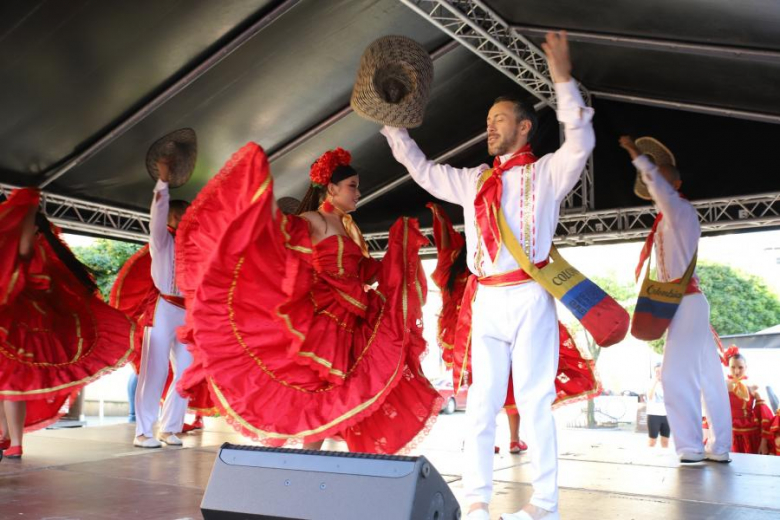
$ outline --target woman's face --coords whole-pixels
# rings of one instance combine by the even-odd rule
[[[359,176],[355,175],[342,180],[337,183],[330,183],[328,186],[328,192],[332,204],[342,211],[346,213],[352,212],[356,210],[358,201],[360,197],[360,192],[358,188],[359,184]]]
[[[731,357],[729,361],[729,371],[731,376],[736,379],[740,379],[742,377],[746,374],[746,363],[744,359],[739,359],[735,357]]]

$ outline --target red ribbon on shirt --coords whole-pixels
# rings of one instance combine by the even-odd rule
[[[476,196],[474,203],[477,223],[491,259],[495,262],[501,242],[498,224],[498,213],[501,209],[501,203],[503,188],[502,177],[503,173],[515,167],[533,163],[538,160],[532,151],[530,144],[527,144],[501,165],[499,156],[494,159],[492,174],[485,180]]]
[[[643,266],[651,254],[654,242],[654,237],[659,224],[663,217],[663,213],[658,213],[653,224],[652,228],[640,253],[639,261],[635,273],[636,281],[639,280]]]

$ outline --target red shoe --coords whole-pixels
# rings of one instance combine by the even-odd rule
[[[498,446],[494,446],[494,454],[496,454],[500,453],[500,447]]]
[[[2,439],[4,440],[0,441],[0,450],[6,450],[10,447],[11,443],[10,439]]]
[[[8,448],[3,451],[3,456],[6,458],[21,458],[23,453],[22,446],[13,446]]]
[[[527,443],[521,440],[517,442],[514,441],[510,442],[509,451],[512,454],[517,454],[528,449]]]
[[[192,432],[191,431],[203,429],[203,425],[202,418],[198,417],[190,424],[184,423],[182,431],[184,433]]]

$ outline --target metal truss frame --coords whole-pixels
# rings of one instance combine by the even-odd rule
[[[150,214],[135,211],[44,192],[41,197],[41,208],[44,214],[54,223],[66,231],[94,235],[128,241],[144,242],[148,241]],[[0,184],[0,194],[5,198],[16,187],[5,184]]]
[[[404,4],[514,81],[539,100],[542,105],[556,109],[555,90],[545,55],[539,48],[523,35],[517,32],[489,7],[480,0],[399,0]],[[594,206],[593,173],[593,163],[591,155],[579,182],[564,200],[562,207],[564,213],[589,210]],[[591,95],[583,86],[579,85],[586,104],[591,107]]]
[[[48,193],[43,193],[40,207],[50,220],[67,231],[123,240],[142,242],[148,241],[149,223],[150,214]],[[561,215],[556,233],[555,243],[568,246],[636,240],[647,235],[655,218],[655,211],[650,205]],[[698,212],[703,234],[712,234],[726,231],[753,230],[770,227],[780,227],[780,192],[692,201],[693,205]],[[370,250],[376,256],[383,255],[387,245],[388,231],[364,234]],[[0,183],[0,197],[5,198],[15,186]],[[432,228],[424,228],[422,233],[433,242]],[[434,248],[425,248],[423,254],[435,254]],[[460,225],[455,228],[461,232],[464,226]]]
[[[637,207],[587,212],[560,216],[554,242],[562,246],[572,246],[635,240],[641,239],[649,233],[657,213],[652,206]],[[693,206],[697,210],[703,234],[714,234],[725,231],[748,230],[756,230],[769,227],[780,227],[780,192],[693,201]],[[380,232],[363,235],[373,256],[382,256],[387,246],[388,232]],[[421,231],[433,243],[433,228],[426,228]],[[422,250],[423,255],[435,255],[434,247],[427,247]],[[463,225],[457,225],[456,230],[463,231]]]

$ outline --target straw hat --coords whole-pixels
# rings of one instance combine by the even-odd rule
[[[641,153],[650,157],[657,166],[668,165],[676,166],[676,160],[672,152],[664,145],[659,141],[651,137],[642,137],[635,140],[635,144]],[[646,200],[652,200],[650,194],[646,185],[642,179],[639,171],[637,171],[634,188],[634,193],[639,197]]]
[[[396,127],[413,128],[419,126],[422,122],[433,78],[433,63],[431,57],[420,44],[409,38],[401,36],[386,36],[376,40],[366,48],[362,56],[351,98],[351,106],[358,115],[375,122]]]
[[[172,132],[157,140],[149,149],[146,156],[146,167],[149,174],[155,181],[159,179],[159,173],[157,167],[158,159],[167,158],[170,162],[170,170],[169,187],[174,188],[181,186],[187,182],[193,173],[197,156],[197,140],[195,131],[190,128],[183,128]]]

